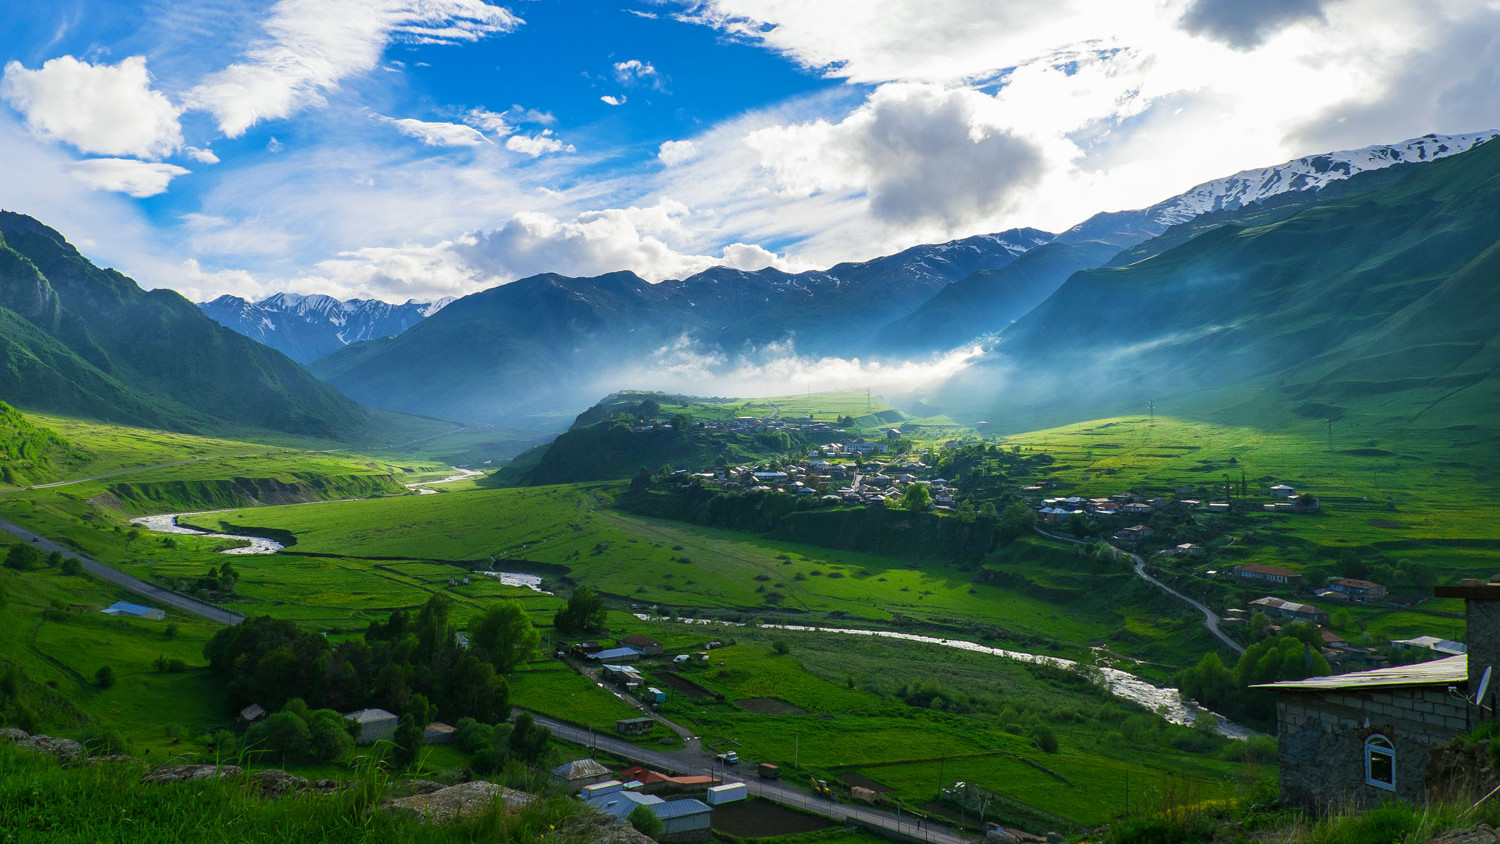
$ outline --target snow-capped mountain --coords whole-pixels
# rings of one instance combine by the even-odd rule
[[[378,300],[360,299],[339,300],[329,296],[279,293],[255,302],[228,295],[197,305],[206,315],[223,325],[284,353],[300,363],[307,364],[343,346],[363,340],[400,334],[453,301],[451,297],[432,302],[411,301],[397,305]]]
[[[1500,131],[1490,131],[1452,135],[1430,134],[1398,143],[1310,155],[1272,166],[1246,170],[1198,185],[1184,192],[1144,209],[1098,214],[1058,237],[1065,242],[1078,242],[1125,231],[1136,231],[1148,236],[1162,233],[1165,229],[1214,211],[1233,210],[1289,192],[1314,190],[1363,172],[1383,169],[1397,164],[1425,162],[1464,152],[1499,135]]]

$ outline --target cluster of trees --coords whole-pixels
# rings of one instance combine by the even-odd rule
[[[330,709],[312,709],[300,697],[287,701],[280,711],[251,726],[246,732],[242,741],[246,753],[282,764],[294,764],[337,761],[353,748],[358,726],[337,711]]]
[[[593,589],[585,586],[577,588],[570,596],[564,607],[558,609],[554,616],[554,626],[560,632],[566,634],[585,633],[603,629],[608,614],[602,599]]]
[[[4,562],[5,566],[18,571],[23,571],[37,567],[45,563],[48,567],[62,568],[64,573],[77,574],[79,567],[76,560],[67,559],[57,550],[44,555],[32,545],[26,544],[14,545],[7,551]]]
[[[177,580],[172,585],[177,591],[200,596],[234,596],[239,575],[227,561],[220,567],[210,566],[205,574],[194,579]]]
[[[510,709],[505,675],[536,650],[538,637],[518,603],[499,601],[469,621],[470,647],[459,646],[450,599],[438,593],[414,616],[403,609],[392,613],[386,621],[372,622],[363,637],[332,643],[322,636],[301,630],[292,622],[263,616],[220,631],[204,647],[210,667],[226,685],[235,710],[255,701],[270,711],[284,710],[294,698],[311,707],[342,711],[375,706],[420,720],[419,730],[434,716],[450,720],[467,717],[490,722],[504,720]]]
[[[551,732],[548,728],[537,725],[531,715],[523,712],[516,717],[514,723],[487,724],[471,718],[460,719],[456,725],[455,739],[459,748],[472,755],[471,768],[477,774],[488,775],[500,770],[511,760],[527,763],[542,763],[547,756]]]
[[[1275,693],[1268,690],[1249,688],[1255,685],[1327,675],[1332,670],[1318,648],[1318,632],[1315,626],[1303,622],[1286,626],[1278,635],[1265,638],[1248,648],[1231,669],[1225,665],[1217,653],[1209,652],[1194,666],[1178,673],[1173,680],[1184,696],[1194,699],[1204,706],[1233,719],[1263,723],[1275,717]]]

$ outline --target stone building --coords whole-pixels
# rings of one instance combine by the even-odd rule
[[[1500,584],[1466,580],[1462,586],[1436,588],[1437,597],[1463,598],[1466,602],[1468,653],[1424,663],[1258,686],[1277,690],[1281,788],[1283,803],[1315,811],[1352,806],[1369,807],[1393,797],[1416,802],[1426,801],[1430,788],[1428,762],[1433,750],[1495,716],[1496,691],[1494,685],[1487,686],[1479,706],[1472,699],[1479,693],[1485,671],[1500,659]]]

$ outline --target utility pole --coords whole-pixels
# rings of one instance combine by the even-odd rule
[[[1150,413],[1150,423],[1154,426],[1154,399],[1148,399],[1148,409]]]
[[[1329,417],[1326,421],[1328,440],[1328,451],[1333,451],[1333,436],[1332,431],[1333,419]]]

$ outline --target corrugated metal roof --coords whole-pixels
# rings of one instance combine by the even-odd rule
[[[665,820],[671,818],[693,815],[712,811],[710,806],[696,799],[684,798],[654,805],[652,808],[659,818]]]
[[[1297,690],[1320,691],[1420,685],[1454,685],[1467,681],[1467,654],[1427,662],[1352,673],[1257,685],[1251,688],[1268,688],[1293,691]]]

